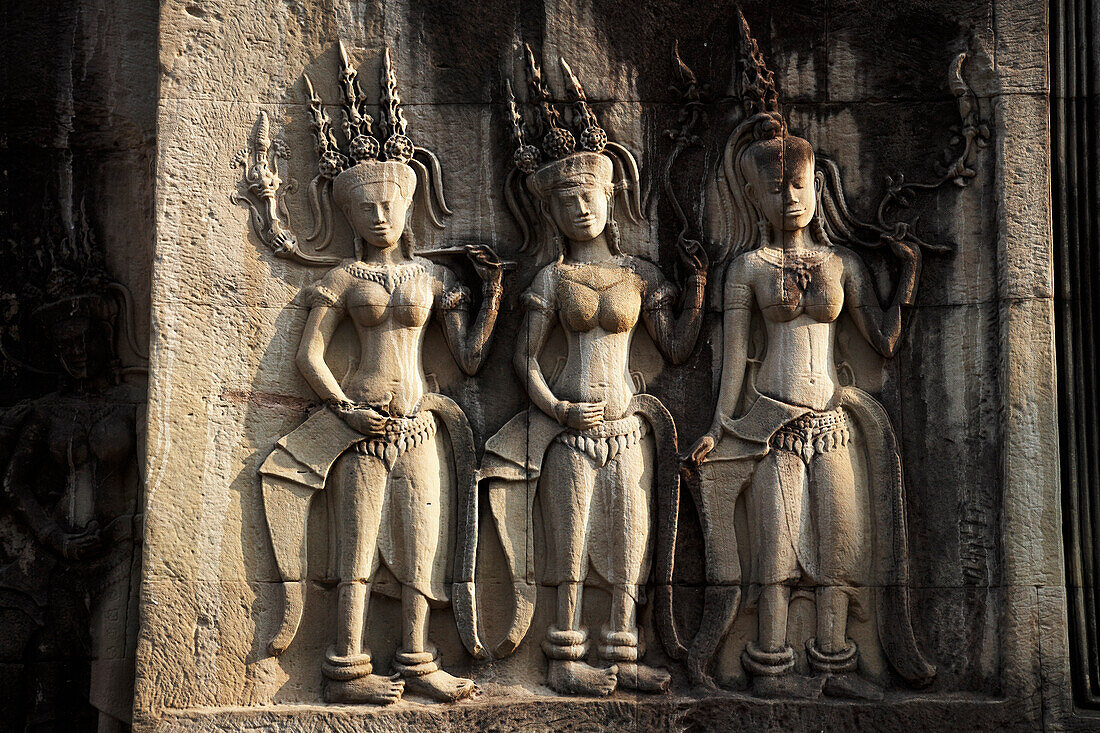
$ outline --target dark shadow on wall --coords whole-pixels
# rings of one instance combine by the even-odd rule
[[[154,236],[153,195],[156,120],[158,4],[152,1],[16,0],[5,3],[0,35],[0,223],[0,323],[3,351],[0,355],[0,474],[5,482],[0,507],[0,622],[0,729],[18,731],[127,730],[132,702],[132,639],[136,632],[136,589],[140,569],[141,501],[140,457],[143,452],[146,353],[149,339],[150,276]],[[90,353],[105,344],[104,367],[80,369],[80,357],[64,365],[66,332]],[[19,480],[18,456],[34,456],[38,470],[29,481]]]

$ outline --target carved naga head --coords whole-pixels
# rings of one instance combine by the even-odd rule
[[[583,87],[565,60],[561,59],[562,72],[568,94],[574,132],[567,128],[543,78],[541,68],[529,46],[524,45],[529,108],[535,109],[532,116],[521,112],[509,82],[505,81],[505,91],[516,150],[514,156],[515,169],[510,172],[505,184],[506,200],[523,233],[525,251],[532,247],[532,229],[538,232],[538,246],[550,241],[560,243],[561,238],[576,242],[592,241],[610,227],[609,245],[614,252],[618,250],[618,232],[613,215],[616,198],[621,194],[622,205],[632,221],[640,218],[638,171],[634,156],[620,145],[610,142],[588,105]],[[528,142],[537,138],[539,145]]]
[[[308,76],[304,80],[309,94],[313,131],[319,156],[318,173],[311,183],[310,196],[317,225],[308,240],[322,239],[317,249],[328,247],[332,235],[330,217],[320,201],[327,191],[353,229],[358,247],[365,245],[385,249],[402,242],[405,255],[411,257],[413,246],[407,227],[414,196],[419,193],[424,209],[435,226],[442,228],[440,213],[450,214],[444,201],[438,159],[429,151],[415,145],[406,133],[408,124],[401,111],[395,71],[387,48],[384,54],[381,76],[381,98],[382,119],[377,128],[387,137],[382,145],[374,135],[374,122],[367,110],[367,102],[344,44],[340,41],[339,48],[342,65],[339,81],[343,94],[343,132],[348,144],[342,150]],[[431,168],[416,158],[417,154],[426,158]]]

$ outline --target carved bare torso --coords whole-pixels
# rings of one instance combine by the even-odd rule
[[[352,400],[386,407],[394,415],[409,415],[413,413],[427,388],[423,372],[421,354],[425,328],[431,314],[434,299],[432,278],[423,267],[413,264],[385,270],[358,265],[347,268],[358,279],[350,285],[347,294],[347,311],[356,328],[360,347],[359,365],[346,382],[345,390]]]
[[[834,350],[836,321],[844,305],[844,261],[831,250],[812,250],[793,255],[772,247],[765,247],[747,254],[745,263],[748,281],[764,319],[767,331],[767,350],[756,380],[756,387],[762,393],[779,400],[820,410],[827,408],[838,385]]]
[[[422,364],[422,347],[427,324],[434,310],[453,309],[468,302],[468,291],[456,282],[451,271],[434,265],[415,262],[387,266],[356,262],[349,262],[333,270],[311,288],[309,299],[312,305],[341,308],[355,326],[360,348],[359,362],[342,386],[349,399],[378,407],[395,416],[409,416],[415,413],[423,395],[428,391]]]
[[[603,264],[558,265],[557,300],[560,305],[559,316],[568,344],[566,364],[550,387],[559,398],[575,402],[606,402],[604,419],[611,420],[622,416],[635,390],[629,371],[629,354],[632,337],[640,315],[645,284],[634,270],[615,260]]]

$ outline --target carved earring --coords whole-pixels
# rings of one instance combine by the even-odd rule
[[[828,237],[827,233],[824,226],[824,219],[819,208],[815,214],[811,223],[813,238],[821,244],[831,246],[832,244]]]
[[[613,193],[609,198],[608,204],[607,221],[607,227],[609,231],[609,248],[614,255],[618,255],[622,254],[620,230],[618,225],[614,217],[614,205],[615,201]]]
[[[364,252],[364,242],[361,236],[355,235],[353,240],[354,252],[354,256],[356,260],[362,261]]]
[[[770,224],[764,219],[759,219],[757,224],[759,239],[759,247],[764,247],[769,243],[770,237]]]
[[[618,255],[622,254],[620,231],[617,223],[614,219],[609,218],[608,223],[608,227],[610,235],[609,240],[609,247],[613,255]]]

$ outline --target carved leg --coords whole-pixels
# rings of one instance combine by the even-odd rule
[[[547,685],[556,691],[565,694],[605,696],[613,691],[617,683],[617,667],[613,666],[606,669],[596,668],[583,661],[588,652],[588,633],[580,625],[581,606],[583,585],[578,582],[567,582],[559,585],[557,591],[557,626],[551,626],[541,646],[548,660]]]
[[[429,645],[427,637],[429,616],[428,600],[422,593],[405,585],[402,589],[403,631],[403,648],[396,654],[394,665],[400,675],[405,678],[407,690],[444,702],[453,702],[477,695],[481,691],[472,680],[454,676],[439,668],[437,651]]]
[[[653,465],[653,453],[650,441],[643,439],[622,451],[597,472],[596,479],[599,487],[593,510],[611,518],[610,537],[604,538],[599,544],[606,548],[606,556],[593,558],[597,571],[612,583],[609,623],[601,632],[599,657],[618,667],[618,686],[645,692],[661,692],[668,689],[671,679],[668,671],[639,663],[639,638],[636,620],[638,584],[648,575],[651,517],[652,483],[645,480],[646,464]]]
[[[632,593],[634,589],[620,584],[613,587],[610,620],[610,626],[602,631],[599,655],[602,659],[617,664],[619,686],[644,692],[664,692],[669,688],[671,678],[667,670],[652,667],[639,663],[639,642],[636,624],[636,602]]]
[[[747,646],[742,658],[743,667],[752,675],[752,690],[755,695],[771,698],[815,698],[820,695],[823,680],[793,675],[794,651],[787,643],[787,633],[790,585],[801,577],[802,571],[796,551],[803,507],[802,497],[806,472],[805,464],[796,454],[783,450],[774,450],[761,460],[754,474],[749,495],[749,523],[753,538],[753,550],[757,555],[756,581],[763,584],[758,604],[758,639]]]
[[[547,685],[559,693],[604,696],[615,690],[617,668],[600,669],[583,662],[588,653],[588,634],[580,625],[583,593],[583,579],[588,566],[589,520],[596,471],[590,458],[560,442],[554,442],[546,452],[538,497],[547,532],[547,582],[557,585],[557,624],[549,629],[541,646],[548,659]]]
[[[881,688],[857,674],[858,649],[846,634],[850,596],[842,583],[855,576],[860,533],[859,510],[856,504],[852,466],[848,446],[838,445],[834,449],[817,453],[810,466],[810,485],[814,500],[820,535],[819,557],[823,584],[816,589],[817,621],[817,638],[807,641],[807,657],[812,669],[824,678],[824,694],[834,697],[863,700],[879,700],[884,697]]]
[[[387,475],[378,459],[349,452],[336,464],[332,498],[339,512],[337,573],[339,577],[337,623],[335,645],[330,649],[322,666],[322,671],[325,678],[324,699],[328,702],[356,704],[390,704],[400,699],[405,683],[374,673],[370,654],[364,643],[366,621],[371,587],[369,580],[373,568],[382,496]]]

